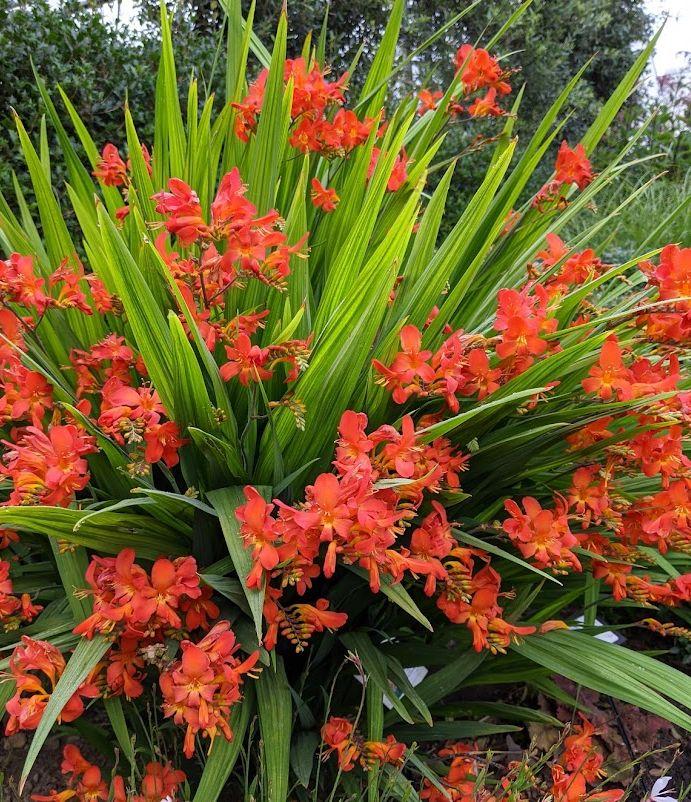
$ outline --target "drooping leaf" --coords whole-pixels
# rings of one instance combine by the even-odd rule
[[[105,653],[110,647],[110,642],[102,636],[95,636],[91,641],[84,638],[79,641],[49,699],[32,740],[25,760],[20,779],[19,786],[20,793],[43,745],[64,707]]]

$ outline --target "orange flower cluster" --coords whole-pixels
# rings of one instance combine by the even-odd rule
[[[541,284],[536,284],[531,287],[527,286],[520,290],[502,289],[497,294],[498,307],[494,327],[501,335],[496,347],[496,354],[503,361],[502,366],[508,376],[513,377],[525,371],[540,356],[549,351],[550,343],[543,337],[557,330],[557,320],[550,315],[549,296],[546,289]]]
[[[132,164],[129,158],[126,163],[120,155],[118,148],[113,143],[107,143],[103,148],[92,174],[99,182],[108,187],[123,187],[124,198],[127,202],[127,191],[131,182]],[[151,162],[151,156],[146,146],[141,144],[141,154],[147,171],[150,177],[153,172]],[[126,203],[116,210],[115,214],[116,220],[120,223],[130,214],[130,206]],[[98,311],[104,313],[112,310],[105,308]]]
[[[187,725],[183,752],[189,759],[194,753],[196,733],[201,733],[209,738],[212,744],[219,730],[229,742],[233,736],[228,720],[232,706],[241,700],[241,687],[244,675],[251,671],[260,656],[258,650],[242,661],[234,655],[240,647],[227,621],[220,621],[197,644],[184,639],[181,644],[182,657],[160,674],[160,685],[163,696],[163,709],[166,717],[172,717],[177,725]]]
[[[642,316],[637,321],[639,325],[645,325],[648,336],[655,341],[689,345],[691,341],[691,301],[688,300],[691,295],[691,248],[681,248],[677,245],[668,245],[661,251],[657,267],[650,261],[643,263],[639,266],[647,275],[649,283],[658,288],[658,300],[668,302],[669,308],[658,309]]]
[[[225,292],[242,277],[253,277],[266,284],[281,289],[285,289],[285,279],[290,273],[289,258],[300,251],[304,241],[290,247],[282,230],[285,222],[275,209],[262,216],[258,216],[257,209],[245,196],[247,188],[243,183],[238,169],[234,168],[221,179],[216,196],[211,205],[211,223],[207,224],[197,195],[182,179],[170,178],[168,185],[169,191],[162,191],[152,196],[156,203],[155,210],[166,217],[165,226],[168,232],[176,237],[181,246],[186,247],[200,241],[205,249],[201,265],[194,260],[175,265],[177,254],[169,254],[166,258],[176,279],[191,277],[189,285],[197,294],[201,293],[207,307],[211,298]],[[214,242],[223,243],[223,254],[218,252]],[[205,272],[209,273],[207,285]]]
[[[132,167],[130,159],[126,163],[120,155],[118,148],[113,143],[107,143],[102,150],[98,161],[92,173],[96,179],[106,186],[116,187],[130,185],[130,174]],[[145,144],[141,144],[141,153],[150,176],[152,173],[151,156]]]
[[[691,574],[681,575],[662,584],[655,584],[646,577],[632,574],[633,563],[650,560],[635,547],[641,542],[654,547],[664,554],[671,545],[679,551],[688,551],[691,535],[691,480],[683,477],[651,497],[644,497],[627,506],[623,498],[616,493],[612,478],[613,462],[607,471],[596,465],[579,468],[574,473],[568,499],[557,495],[554,509],[543,509],[536,499],[527,497],[522,500],[524,513],[513,500],[506,500],[505,507],[510,516],[504,521],[503,528],[525,557],[541,568],[548,568],[557,573],[583,570],[574,549],[579,548],[591,558],[593,575],[611,587],[615,599],[620,600],[629,596],[639,602],[677,606],[690,600]],[[579,521],[581,531],[574,532],[570,529],[569,520]],[[600,533],[603,529],[609,532],[609,537]],[[606,561],[598,560],[598,556],[608,557]]]
[[[90,283],[98,280],[86,276],[79,260],[64,259],[58,268],[51,273],[47,280],[37,274],[33,256],[12,253],[7,260],[0,260],[0,301],[4,304],[17,304],[42,317],[49,308],[62,309],[77,309],[87,315],[94,314],[83,288],[82,282]],[[21,322],[28,325],[28,319]]]
[[[27,636],[22,636],[22,642],[14,650],[9,660],[9,673],[6,678],[15,682],[15,692],[6,705],[6,710],[9,716],[4,735],[11,735],[21,730],[34,730],[38,725],[51,695],[66,666],[65,661],[59,649],[47,642],[33,639]],[[96,667],[67,702],[60,714],[59,721],[68,722],[73,721],[81,716],[84,710],[84,699],[92,699],[101,696],[100,691],[95,681],[100,667]]]
[[[312,179],[311,185],[312,189],[311,194],[311,199],[314,206],[324,212],[329,213],[335,210],[340,200],[335,190],[336,189],[324,187],[317,177]]]
[[[546,234],[547,249],[538,252],[537,256],[545,273],[549,273],[542,283],[548,293],[550,300],[566,295],[573,287],[582,285],[592,280],[600,275],[606,267],[591,248],[570,254],[568,249],[559,236],[553,233]],[[556,271],[551,269],[559,265]]]
[[[688,600],[688,578],[659,583],[633,573],[631,564],[651,559],[637,550],[639,543],[654,547],[664,554],[670,548],[684,552],[691,549],[691,462],[684,452],[683,427],[691,418],[691,395],[678,391],[681,377],[677,354],[669,351],[657,361],[649,357],[629,360],[616,335],[611,335],[602,346],[600,357],[582,383],[583,389],[605,401],[638,401],[642,402],[637,428],[620,433],[610,429],[616,416],[604,416],[567,437],[568,444],[577,451],[611,438],[613,444],[605,449],[606,462],[579,466],[574,470],[571,486],[562,497],[558,493],[551,508],[544,508],[536,498],[524,497],[521,507],[511,499],[504,504],[509,516],[502,527],[524,557],[537,566],[559,573],[582,570],[582,555],[590,556],[590,570],[612,588],[615,596],[675,606]],[[401,348],[388,366],[375,360],[373,364],[396,403],[404,403],[412,397],[441,397],[452,412],[459,411],[461,397],[475,395],[481,399],[560,345],[549,337],[557,330],[555,312],[564,294],[601,274],[604,266],[592,250],[569,254],[561,238],[547,234],[547,249],[537,254],[548,275],[534,275],[520,290],[500,289],[494,328],[500,334],[492,340],[458,331],[450,335],[436,352],[423,348],[423,333],[408,324],[400,331]],[[483,625],[473,630],[476,648],[488,648],[489,622],[498,614],[499,579],[483,569],[472,586],[473,560],[465,554],[460,571],[466,586],[439,597],[438,604],[451,619],[469,626],[478,614]],[[650,266],[642,266],[665,299],[671,301],[684,293],[691,265],[684,251],[668,245],[653,279]],[[629,474],[660,479],[661,490],[630,502],[617,487],[616,478]],[[674,311],[671,325],[680,333],[680,313]],[[665,329],[659,339],[667,343],[670,330]],[[647,315],[638,324],[648,324]]]
[[[476,334],[467,334],[462,330],[454,331],[434,353],[422,348],[422,333],[414,325],[406,325],[401,329],[400,338],[402,349],[388,366],[375,359],[372,363],[376,371],[381,374],[380,382],[390,391],[395,402],[401,404],[413,396],[422,397],[438,396],[443,398],[450,410],[455,413],[459,410],[459,397],[474,396],[481,400],[499,388],[503,383],[527,369],[534,361],[535,357],[543,355],[551,348],[544,336],[556,331],[557,321],[550,314],[547,291],[540,284],[520,290],[501,289],[498,294],[498,306],[494,327],[500,334],[494,342]]]
[[[401,432],[387,425],[367,434],[367,416],[348,410],[341,419],[334,464],[337,473],[322,473],[306,490],[305,501],[294,507],[281,501],[267,502],[253,487],[245,487],[246,502],[236,510],[242,536],[255,561],[248,578],[248,587],[266,587],[264,614],[268,629],[263,644],[272,649],[280,633],[302,651],[312,633],[337,628],[346,623],[346,615],[328,610],[328,601],[319,598],[315,604],[283,604],[283,591],[291,586],[304,596],[318,576],[332,577],[338,564],[355,565],[368,572],[372,592],[379,592],[384,574],[387,582],[399,583],[407,573],[415,577],[425,577],[424,591],[429,597],[438,592],[438,607],[454,622],[469,626],[477,649],[504,650],[515,636],[535,632],[535,627],[515,627],[502,620],[498,601],[501,577],[488,565],[490,557],[480,550],[458,548],[442,505],[432,500],[432,509],[412,531],[406,546],[401,543],[427,492],[436,493],[443,487],[456,491],[460,486],[459,475],[468,459],[455,453],[444,437],[425,445],[408,415],[403,418]],[[479,557],[487,567],[473,575],[473,558]]]
[[[30,623],[38,614],[42,610],[42,606],[33,604],[30,594],[24,592],[21,597],[14,595],[13,583],[10,577],[10,563],[0,559],[0,622],[6,631],[14,630],[22,623]],[[6,536],[10,530],[4,530]]]
[[[484,789],[478,787],[478,782],[481,772],[481,767],[477,758],[473,753],[477,752],[476,746],[471,744],[457,743],[450,743],[439,750],[437,754],[440,758],[445,759],[451,758],[448,772],[441,780],[442,790],[428,779],[424,778],[420,798],[429,802],[495,802],[497,798]]]
[[[532,203],[533,207],[541,211],[567,203],[563,193],[574,185],[581,191],[589,185],[595,177],[589,160],[582,144],[578,144],[572,149],[564,139],[561,144],[556,157],[554,178],[542,187],[534,198]]]
[[[84,712],[83,698],[95,698],[105,693],[133,699],[143,695],[148,664],[159,668],[164,713],[186,727],[185,755],[193,755],[195,734],[200,732],[213,739],[219,730],[229,741],[232,736],[228,722],[231,707],[241,699],[242,676],[253,668],[259,656],[257,651],[243,661],[236,656],[239,647],[227,621],[218,622],[197,642],[182,639],[181,658],[169,664],[165,658],[165,639],[177,639],[196,629],[209,630],[210,620],[219,616],[219,609],[211,600],[211,588],[201,587],[194,557],[182,557],[173,561],[162,557],[153,564],[150,574],[134,562],[134,551],[126,548],[115,558],[93,557],[87,570],[88,593],[94,599],[94,613],[74,628],[74,633],[90,638],[99,633],[113,638],[113,645],[65,707],[61,715],[63,721],[72,721]],[[65,667],[65,661],[59,650],[50,644],[25,637],[10,659],[11,678],[16,682],[16,693],[7,706],[10,717],[6,734],[37,727],[49,697]],[[142,800],[148,802],[150,791],[142,790]],[[148,783],[152,789],[158,787],[152,778]],[[29,672],[40,672],[46,679]]]
[[[218,342],[224,342],[228,361],[221,366],[221,376],[226,381],[236,376],[243,385],[270,379],[277,364],[288,364],[287,382],[293,381],[306,366],[309,355],[309,340],[291,340],[263,347],[253,344],[250,338],[264,323],[268,310],[255,314],[241,315],[225,323],[223,316],[227,293],[232,288],[239,288],[245,279],[251,277],[279,290],[284,291],[292,257],[299,257],[305,238],[290,247],[283,232],[285,221],[273,210],[258,218],[256,207],[243,196],[247,190],[236,167],[223,178],[211,207],[212,223],[207,225],[196,193],[179,179],[170,179],[170,191],[155,194],[156,210],[167,215],[166,228],[184,247],[201,240],[202,257],[188,256],[182,259],[178,253],[167,251],[165,234],[155,240],[158,251],[174,278],[185,302],[181,317],[186,328],[185,313],[192,316],[208,348],[213,350]]]
[[[389,366],[385,365],[377,359],[372,362],[374,369],[382,375],[379,382],[385,386],[396,403],[403,404],[413,396],[423,397],[434,396],[442,397],[452,412],[459,411],[458,396],[476,396],[481,400],[500,386],[501,369],[491,367],[485,339],[479,335],[467,335],[460,329],[447,338],[435,353],[422,348],[422,333],[414,325],[406,325],[401,329],[400,336],[402,351],[397,353]]]
[[[571,733],[564,739],[562,752],[557,762],[551,766],[553,783],[551,791],[555,802],[618,802],[626,793],[620,789],[614,789],[589,793],[587,789],[591,785],[599,785],[605,775],[602,769],[603,755],[594,740],[598,730],[581,714],[582,724],[573,726]]]
[[[30,798],[35,802],[99,802],[165,802],[176,802],[178,789],[186,778],[182,771],[174,769],[169,763],[151,762],[146,765],[141,781],[139,793],[134,789],[127,790],[124,778],[116,774],[108,785],[103,779],[101,769],[84,758],[78,747],[72,744],[64,746],[61,773],[68,776],[68,788],[60,791],[55,790],[47,795],[35,794]]]
[[[624,354],[615,335],[611,335],[603,344],[598,363],[590,369],[588,378],[583,380],[582,385],[586,393],[592,393],[607,401],[612,400],[626,401],[660,393],[665,393],[676,389],[680,379],[678,358],[673,354],[655,364],[646,358],[637,359],[627,367],[624,358]]]
[[[473,101],[464,106],[456,97],[450,99],[447,110],[450,115],[457,116],[466,113],[472,118],[497,117],[508,114],[499,104],[499,99],[511,93],[511,87],[507,79],[512,75],[512,70],[506,70],[501,67],[498,59],[483,48],[476,48],[468,43],[459,48],[454,57],[454,64],[457,75],[460,71],[461,93],[462,99]],[[422,89],[418,94],[419,103],[418,114],[423,115],[429,111],[434,111],[445,94],[438,90]],[[483,95],[475,94],[487,90]]]
[[[263,347],[251,343],[249,331],[254,327],[257,315],[248,318],[242,316],[235,319],[239,333],[234,337],[228,334],[229,328],[225,329],[225,339],[229,344],[225,346],[227,361],[220,366],[220,377],[226,381],[236,377],[245,388],[252,382],[261,382],[271,379],[277,366],[283,364],[288,368],[285,378],[286,384],[295,381],[308,364],[311,338],[289,340]]]
[[[7,502],[14,505],[31,504],[40,504],[56,506],[66,506],[72,501],[75,492],[83,489],[89,481],[88,465],[85,456],[97,452],[96,439],[75,424],[50,426],[47,433],[35,426],[28,426],[17,431],[15,442],[3,441],[7,448],[3,456],[4,464],[0,464],[0,474],[9,477],[14,485]]]
[[[458,50],[454,59],[456,70],[461,72],[461,80],[465,97],[482,90],[487,89],[486,95],[477,98],[464,109],[462,105],[454,103],[452,107],[452,113],[460,113],[464,110],[472,117],[500,116],[507,113],[498,106],[497,96],[507,96],[511,91],[511,87],[507,80],[511,73],[500,66],[498,59],[482,48],[476,48],[468,44],[464,44]]]
[[[419,798],[432,802],[496,802],[503,799],[527,800],[521,792],[528,788],[542,791],[556,802],[618,802],[625,793],[619,789],[592,792],[587,789],[592,785],[600,785],[605,775],[602,770],[603,756],[593,739],[598,731],[582,716],[582,724],[573,726],[563,741],[561,754],[550,766],[551,778],[545,783],[541,777],[538,764],[537,771],[524,761],[511,761],[505,766],[502,777],[492,775],[488,758],[477,745],[458,742],[448,743],[436,753],[442,759],[451,759],[447,774],[440,779],[442,788],[425,778]]]
[[[511,499],[504,503],[510,517],[504,521],[503,528],[525,557],[538,566],[558,572],[582,571],[576,549],[591,557],[593,575],[611,588],[615,599],[632,598],[639,602],[675,606],[689,601],[690,575],[684,575],[663,583],[654,583],[647,577],[633,573],[633,563],[649,562],[650,558],[638,550],[639,543],[652,547],[664,555],[670,548],[683,552],[691,551],[691,462],[683,450],[683,424],[689,420],[689,394],[676,392],[681,378],[677,357],[673,353],[656,362],[644,357],[628,363],[616,336],[612,335],[603,344],[598,362],[582,382],[584,390],[605,400],[652,399],[640,410],[637,429],[618,432],[612,427],[616,416],[605,416],[566,438],[572,448],[583,449],[612,438],[612,445],[605,448],[606,461],[578,467],[573,474],[566,496],[556,495],[553,509],[544,509],[536,499],[527,497],[522,500],[523,510]],[[617,479],[628,474],[659,479],[661,487],[657,492],[630,500],[618,490]],[[577,521],[579,531],[572,531],[569,521]]]
[[[199,629],[208,630],[211,620],[218,617],[219,609],[211,599],[211,588],[201,585],[194,558],[182,557],[173,561],[162,557],[153,564],[150,574],[134,562],[135,554],[132,549],[123,549],[116,558],[92,557],[85,577],[90,588],[81,594],[92,596],[94,613],[74,628],[74,633],[91,639],[97,633],[111,637],[114,642],[105,657],[105,683],[109,694],[133,699],[143,695],[147,664],[159,665],[166,638],[179,638],[183,633]]]
[[[53,389],[41,373],[28,369],[17,359],[7,360],[4,366],[0,367],[0,385],[4,393],[0,398],[0,425],[4,425],[12,421],[28,420],[34,426],[40,427],[45,414],[53,408]]]
[[[371,117],[361,122],[354,112],[342,107],[345,101],[344,92],[348,75],[344,73],[337,81],[327,81],[326,73],[315,64],[308,64],[303,57],[285,60],[284,79],[286,84],[292,79],[293,87],[291,112],[292,130],[289,139],[291,146],[304,153],[317,152],[327,157],[343,156],[366,141],[375,122]],[[246,143],[256,129],[264,98],[268,70],[264,69],[250,86],[247,95],[242,102],[232,104],[236,111],[235,122],[235,134]],[[329,110],[337,107],[337,111],[332,117],[328,116]]]
[[[402,187],[407,179],[407,172],[408,158],[405,150],[403,147],[394,161],[393,167],[390,175],[388,179],[386,188],[388,192],[396,192]],[[375,171],[381,155],[381,148],[375,147],[372,151],[370,162],[367,175],[368,181],[372,177]]]
[[[334,752],[337,756],[338,764],[340,769],[345,772],[351,771],[358,761],[365,770],[376,764],[382,764],[401,765],[406,749],[405,744],[397,742],[392,734],[383,741],[366,741],[355,730],[352,722],[347,718],[331,716],[321,728],[322,741],[327,748],[323,756],[325,760]]]
[[[83,592],[93,598],[94,612],[74,628],[74,633],[91,638],[97,633],[110,636],[161,641],[166,632],[180,630],[183,625],[183,616],[191,610],[198,611],[194,604],[203,594],[194,557],[180,557],[175,560],[160,558],[153,565],[150,574],[134,562],[136,554],[132,548],[122,549],[116,558],[93,556],[85,574],[89,589]],[[203,623],[208,626],[208,619]]]
[[[457,547],[449,551],[443,564],[446,573],[437,600],[437,606],[451,622],[464,625],[470,630],[474,649],[478,652],[487,649],[494,653],[504,653],[508,647],[522,636],[533,634],[537,629],[533,626],[518,626],[510,624],[502,618],[503,609],[498,602],[501,596],[511,596],[510,593],[500,593],[501,577],[497,571],[491,567],[489,555],[480,549]],[[543,631],[562,626],[561,622],[550,622],[542,626]],[[477,570],[476,559],[481,567]]]
[[[40,372],[29,369],[22,362],[22,352],[26,351],[23,335],[39,325],[48,308],[74,309],[90,316],[93,308],[100,314],[117,311],[118,303],[94,275],[85,273],[77,257],[64,260],[48,279],[48,283],[36,274],[33,257],[14,254],[0,264],[0,301],[24,308],[28,314],[22,317],[8,307],[0,309],[0,326],[7,340],[0,349],[0,424],[12,422],[26,424],[10,430],[11,442],[6,440],[0,473],[11,479],[13,487],[8,500],[9,504],[43,504],[66,507],[88,483],[89,475],[86,456],[97,451],[95,439],[77,422],[62,423],[54,408],[53,387]],[[137,390],[131,386],[146,372],[143,363],[120,338],[113,333],[87,351],[75,349],[70,354],[71,365],[76,373],[76,392],[80,412],[89,415],[93,402],[84,396],[99,393],[107,420],[93,420],[94,424],[103,424],[118,442],[145,446],[134,463],[163,461],[174,466],[181,441],[177,427],[173,422],[162,422],[160,402],[146,409],[145,397],[157,398],[154,392],[144,388]],[[142,400],[134,403],[132,395],[141,396]]]
[[[185,442],[176,423],[165,419],[166,411],[157,393],[153,388],[135,384],[146,376],[146,368],[141,358],[127,345],[123,337],[111,334],[87,351],[74,348],[70,354],[70,361],[77,378],[77,395],[80,399],[80,410],[86,413],[92,412],[92,399],[100,408],[96,422],[103,432],[109,435],[121,446],[128,447],[131,458],[130,471],[134,473],[145,473],[147,465],[162,461],[170,468],[179,462],[178,450]]]
[[[503,524],[504,530],[517,545],[524,557],[532,560],[539,568],[551,567],[558,571],[565,571],[569,569],[580,571],[581,565],[577,557],[571,550],[580,541],[569,529],[566,504],[562,502],[557,504],[555,510],[543,509],[535,498],[527,497],[522,500],[524,513],[513,500],[506,500],[505,507],[510,516]]]

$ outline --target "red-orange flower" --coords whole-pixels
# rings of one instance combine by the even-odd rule
[[[3,441],[7,448],[3,458],[5,464],[0,464],[0,473],[11,478],[13,486],[10,496],[10,504],[38,503],[65,507],[72,501],[75,492],[83,489],[89,481],[88,465],[85,456],[96,452],[95,438],[76,425],[51,425],[46,433],[33,426],[29,426],[20,431],[16,442]]]
[[[314,206],[327,213],[335,210],[340,200],[335,190],[336,189],[324,187],[316,177],[312,179],[311,186],[312,186],[311,199]]]
[[[107,143],[102,150],[100,159],[93,171],[93,175],[102,183],[106,186],[121,186],[127,182],[127,171],[126,164],[120,156],[119,152],[116,146],[111,143]]]
[[[15,692],[5,706],[9,717],[5,731],[5,735],[11,735],[20,730],[34,730],[38,726],[50,696],[65,668],[66,663],[59,649],[46,641],[35,640],[23,635],[21,644],[15,648],[9,660],[10,677],[15,681]],[[100,697],[100,692],[94,681],[100,668],[98,665],[89,675],[67,702],[60,713],[58,720],[69,722],[79,718],[84,710],[84,699]]]
[[[524,557],[533,559],[539,567],[552,566],[558,568],[566,565],[575,570],[581,570],[580,562],[571,549],[578,544],[578,540],[570,531],[564,503],[558,500],[555,510],[543,509],[539,502],[531,497],[524,497],[522,501],[524,513],[512,499],[507,500],[504,506],[511,517],[504,521],[503,527],[509,536],[517,545]]]
[[[160,685],[164,700],[163,708],[166,717],[173,717],[176,724],[185,725],[184,754],[190,758],[194,752],[194,738],[198,732],[208,737],[212,743],[219,731],[229,741],[233,736],[229,723],[230,709],[242,698],[241,689],[244,675],[252,669],[259,657],[259,652],[255,652],[243,661],[234,656],[240,647],[227,621],[221,621],[215,625],[205,637],[197,643],[185,640],[181,643],[182,656],[160,675]]]
[[[576,184],[581,191],[593,180],[593,171],[582,144],[577,144],[575,148],[571,149],[566,141],[562,141],[557,156],[555,164],[555,181],[561,183]]]

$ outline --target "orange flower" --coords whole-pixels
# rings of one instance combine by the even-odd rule
[[[466,94],[485,88],[493,88],[501,94],[505,95],[511,93],[511,87],[505,80],[506,74],[495,57],[491,56],[487,50],[480,48],[475,48],[469,44],[464,44],[458,49],[454,59],[456,70],[462,70],[461,78]]]
[[[594,179],[591,165],[586,155],[583,145],[579,143],[573,150],[566,141],[562,141],[557,156],[555,167],[555,181],[559,183],[576,184],[581,191]]]
[[[443,96],[443,92],[438,90],[432,91],[423,88],[418,94],[418,98],[420,102],[418,109],[418,113],[421,117],[423,115],[428,111],[434,111],[437,107],[438,102]]]
[[[197,194],[181,179],[173,177],[169,179],[168,185],[169,191],[156,193],[152,198],[156,203],[155,211],[167,216],[166,228],[171,234],[176,235],[181,245],[186,246],[209,234],[209,228],[202,216],[202,209]]]
[[[311,198],[314,206],[319,209],[327,213],[334,211],[340,200],[334,188],[327,188],[323,186],[319,180],[315,177],[311,181],[312,189]]]
[[[630,400],[633,396],[631,374],[628,368],[624,365],[622,354],[616,335],[611,335],[603,344],[597,366],[593,366],[589,372],[589,377],[582,381],[583,389],[588,393],[596,393],[604,400],[610,400],[615,395],[621,400]]]
[[[128,181],[126,164],[122,159],[116,146],[111,143],[107,143],[103,148],[100,159],[93,171],[93,175],[102,183],[106,186],[121,186]]]
[[[10,504],[40,503],[45,505],[66,506],[72,501],[75,492],[83,489],[89,481],[88,465],[85,456],[97,451],[95,438],[76,425],[51,425],[46,433],[33,426],[25,427],[18,436],[16,443],[5,441],[7,448],[3,458],[5,464],[0,464],[0,473],[11,478],[14,486],[9,499]]]
[[[500,108],[497,102],[497,89],[493,87],[489,89],[484,97],[475,99],[468,107],[468,112],[471,117],[479,118],[489,116],[501,116],[506,113]]]
[[[7,703],[6,708],[9,717],[4,734],[11,735],[21,730],[33,730],[37,728],[49,699],[66,665],[64,658],[58,649],[50,643],[33,639],[27,636],[22,636],[22,642],[14,650],[9,660],[10,674],[15,683],[15,693]],[[101,669],[98,665],[84,681],[64,706],[58,718],[59,721],[70,722],[80,717],[84,710],[83,698],[93,699],[100,696],[100,692],[95,683],[96,676]]]
[[[185,640],[181,643],[182,657],[162,673],[159,680],[164,700],[163,709],[166,717],[173,717],[176,724],[187,725],[183,751],[188,758],[194,754],[194,740],[197,733],[205,734],[212,742],[220,731],[229,742],[233,735],[228,721],[231,709],[242,697],[241,691],[242,677],[253,668],[259,657],[258,650],[242,662],[235,655],[239,647],[227,621],[221,621],[215,625],[205,637],[197,643]]]
[[[241,525],[240,531],[246,546],[251,548],[255,565],[248,579],[248,586],[259,586],[264,571],[270,571],[278,565],[280,559],[278,551],[275,545],[278,536],[275,526],[275,522],[271,515],[275,505],[266,502],[258,492],[251,486],[246,486],[243,491],[247,502],[236,509],[235,514]]]
[[[559,568],[566,566],[578,571],[582,570],[580,563],[571,549],[578,544],[578,540],[570,531],[564,504],[559,500],[555,510],[543,509],[538,501],[531,497],[526,497],[521,500],[525,514],[512,499],[505,501],[504,507],[511,517],[504,521],[503,528],[515,543],[525,558],[532,558],[539,567],[553,566]]]
[[[337,754],[340,769],[346,772],[352,770],[361,753],[361,749],[353,739],[353,724],[346,718],[331,716],[323,726],[321,732],[322,739],[328,748],[323,757],[327,758],[334,750]]]

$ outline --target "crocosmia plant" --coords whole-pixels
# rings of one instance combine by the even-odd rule
[[[635,85],[651,49],[646,48],[579,143],[560,133],[579,73],[548,109],[534,136],[517,153],[513,127],[521,112],[520,53],[502,57],[502,28],[447,55],[456,72],[450,86],[421,86],[412,96],[387,95],[399,69],[396,42],[406,3],[395,0],[383,40],[364,79],[331,73],[325,59],[325,33],[287,59],[287,17],[281,14],[272,53],[258,41],[237,0],[228,3],[226,97],[202,97],[194,79],[181,100],[167,13],[164,9],[153,142],[142,142],[125,105],[126,142],[95,142],[63,91],[38,86],[62,154],[50,154],[15,121],[34,196],[0,200],[0,424],[2,428],[0,532],[0,692],[6,737],[24,731],[30,741],[20,785],[25,782],[47,737],[101,730],[98,756],[68,740],[45,802],[268,800],[517,800],[532,787],[557,802],[617,802],[625,791],[605,774],[596,728],[581,710],[540,778],[518,762],[492,774],[476,739],[519,731],[536,711],[483,698],[483,686],[520,682],[569,703],[555,676],[633,704],[690,730],[691,680],[663,662],[598,638],[600,616],[645,629],[658,647],[691,635],[691,462],[684,451],[690,413],[691,249],[675,242],[609,265],[589,245],[605,217],[568,241],[568,223],[590,213],[599,193],[629,169],[628,146],[607,164],[596,146]],[[446,195],[465,167],[436,157],[449,125],[494,125],[486,176],[456,221],[445,216]],[[67,184],[51,185],[51,157],[65,161]],[[544,162],[554,167],[541,189],[530,179]],[[454,705],[472,683],[474,703]]]

